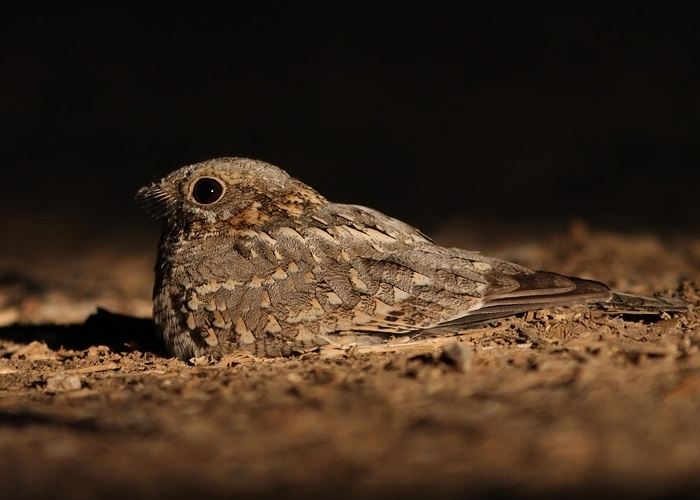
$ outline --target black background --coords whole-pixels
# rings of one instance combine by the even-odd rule
[[[497,2],[434,4],[408,8],[401,4],[368,6],[255,2],[240,8],[208,3],[115,3],[16,2],[0,6],[2,185],[3,213],[15,220],[26,218],[26,232],[40,232],[44,226],[74,221],[94,233],[149,223],[132,198],[137,188],[178,167],[217,156],[249,156],[277,164],[335,201],[370,205],[430,232],[455,217],[499,223],[538,222],[553,228],[578,218],[597,228],[697,231],[700,145],[700,24],[691,3],[660,3],[654,9],[637,2],[552,5]]]

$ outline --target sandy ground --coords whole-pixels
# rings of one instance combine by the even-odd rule
[[[589,309],[550,310],[502,320],[456,337],[416,346],[396,345],[379,352],[319,351],[298,358],[266,360],[234,355],[215,365],[168,359],[155,337],[149,316],[155,234],[152,240],[101,237],[89,244],[2,253],[0,268],[0,498],[226,498],[230,497],[325,498],[578,498],[589,497],[682,498],[700,493],[700,238],[592,232],[575,223],[568,232],[554,235],[503,235],[508,244],[492,243],[469,228],[446,230],[436,238],[446,244],[474,248],[533,267],[602,280],[620,291],[640,294],[665,293],[683,297],[693,305],[689,314],[656,319],[608,316]]]

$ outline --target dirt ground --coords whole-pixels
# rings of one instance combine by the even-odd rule
[[[234,355],[213,366],[201,361],[187,363],[168,358],[158,343],[149,316],[156,234],[145,238],[110,235],[79,245],[29,245],[33,250],[9,252],[7,239],[0,249],[0,498],[227,498],[231,497],[418,498],[680,498],[700,494],[700,236],[594,233],[577,223],[561,234],[502,234],[502,244],[479,234],[478,228],[456,224],[436,236],[441,243],[475,249],[530,266],[604,281],[619,291],[641,294],[665,293],[683,297],[693,305],[689,314],[656,318],[608,316],[587,308],[542,311],[508,319],[450,338],[415,346],[393,345],[381,352],[319,351],[296,358],[268,360]]]

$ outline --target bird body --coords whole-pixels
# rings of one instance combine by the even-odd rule
[[[522,266],[459,249],[441,247],[413,227],[367,207],[332,203],[282,170],[261,161],[239,158],[221,158],[178,169],[158,182],[139,190],[139,197],[154,203],[165,222],[159,247],[154,290],[154,320],[169,352],[183,360],[208,354],[217,357],[240,349],[264,356],[289,355],[333,343],[373,344],[398,336],[455,331],[499,317],[535,309],[584,303],[609,304],[624,309],[627,304],[640,311],[684,309],[681,303],[668,299],[649,299],[615,294],[598,282],[527,269]]]

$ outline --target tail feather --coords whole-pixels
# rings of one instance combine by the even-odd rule
[[[688,308],[687,303],[679,299],[660,297],[649,298],[613,292],[605,285],[596,281],[570,277],[548,272],[538,272],[524,275],[508,275],[507,279],[517,281],[517,287],[509,290],[501,286],[497,293],[485,295],[481,305],[459,318],[440,324],[435,328],[441,330],[448,328],[475,326],[496,319],[534,310],[556,307],[589,304],[615,314],[660,314],[664,312],[685,312]],[[495,281],[503,285],[506,279],[502,276],[495,276]]]
[[[599,306],[606,311],[611,313],[626,314],[659,314],[663,312],[684,312],[688,310],[688,305],[684,300],[668,297],[644,297],[619,293],[613,293],[612,298],[608,301],[600,303]]]

